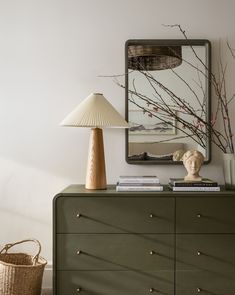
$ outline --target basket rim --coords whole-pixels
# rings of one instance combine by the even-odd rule
[[[29,257],[32,258],[35,256],[24,253],[1,253],[0,256],[0,265],[16,267],[26,268],[33,267],[39,267],[44,265],[44,266],[48,263],[46,259],[40,256],[38,258],[37,264],[33,265],[19,265],[21,264],[17,265],[12,263],[8,263],[1,260],[1,255],[5,255],[9,256],[11,255],[15,256],[20,255],[24,255]]]

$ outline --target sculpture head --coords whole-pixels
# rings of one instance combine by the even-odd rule
[[[190,181],[201,181],[202,179],[202,178],[199,174],[200,169],[204,161],[204,157],[202,153],[196,150],[189,150],[184,154],[182,159],[183,161],[183,163],[188,173],[188,175],[183,179]]]
[[[176,150],[173,154],[173,161],[182,161],[182,158],[185,152],[185,150],[181,149],[180,150]]]

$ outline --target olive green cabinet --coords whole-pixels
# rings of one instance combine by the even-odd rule
[[[177,295],[189,295],[198,293],[216,295],[235,295],[235,199],[235,192],[221,192],[217,193],[200,194],[198,197],[193,196],[181,197],[176,198],[176,274],[175,279]]]
[[[102,192],[81,194],[77,194],[77,198],[71,197],[59,197],[56,202],[57,211],[59,212],[56,222],[56,229],[57,233],[141,233],[170,233],[174,232],[174,202],[173,198],[160,198],[148,197],[148,195],[142,195],[134,199],[127,194],[124,195],[120,193],[113,195],[109,195],[107,190]]]
[[[202,194],[204,193],[200,192],[198,197],[193,197],[189,195],[188,197],[181,197],[177,198],[176,209],[176,226],[177,224],[176,232],[179,233],[235,233],[235,198],[233,198],[235,195],[235,191],[233,192],[221,192]],[[232,198],[227,197],[229,196]]]
[[[233,192],[199,193],[182,193],[166,191],[154,193],[150,192],[140,193],[131,192],[125,193],[116,192],[114,187],[99,191],[85,190],[83,186],[72,185],[54,197],[53,216],[54,220],[53,283],[54,295],[74,295],[78,293],[88,295],[146,295],[152,293],[160,295],[192,295],[198,293],[216,295],[235,295],[235,196]]]
[[[57,261],[59,270],[126,270],[130,269],[141,270],[166,270],[173,269],[174,261],[174,236],[171,234],[147,234],[143,235],[131,234],[103,234],[61,234],[57,235],[57,241],[59,245]]]
[[[153,272],[129,270],[125,271],[58,271],[56,280],[57,282],[56,295],[63,295],[77,294],[96,295],[140,295],[153,293],[158,294],[173,294],[173,286],[174,276],[172,271],[155,271]]]

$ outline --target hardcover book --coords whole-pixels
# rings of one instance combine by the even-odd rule
[[[120,184],[125,183],[151,183],[158,184],[159,182],[159,178],[156,176],[147,175],[145,176],[119,176],[119,182]]]
[[[117,183],[116,190],[117,191],[123,191],[163,191],[163,186],[159,184],[150,183],[146,183],[126,184],[128,183],[124,184]]]
[[[186,181],[182,178],[170,178],[169,180],[169,184],[175,187],[218,187],[218,183],[209,179],[205,178],[202,179],[202,181]]]
[[[179,192],[190,192],[188,191],[195,192],[193,191],[198,192],[200,191],[205,192],[213,192],[220,191],[220,187],[219,186],[215,187],[211,186],[213,187],[201,186],[184,186],[180,187],[169,185],[169,187],[172,191]]]

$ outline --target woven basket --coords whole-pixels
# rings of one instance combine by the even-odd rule
[[[47,261],[39,256],[41,251],[41,245],[39,241],[29,239],[10,244],[6,244],[0,252],[0,295],[41,295],[41,290],[42,280],[44,268],[47,263]],[[8,253],[8,250],[18,244],[25,243],[28,242],[32,242],[36,243],[39,248],[37,254],[33,256],[23,253]]]

